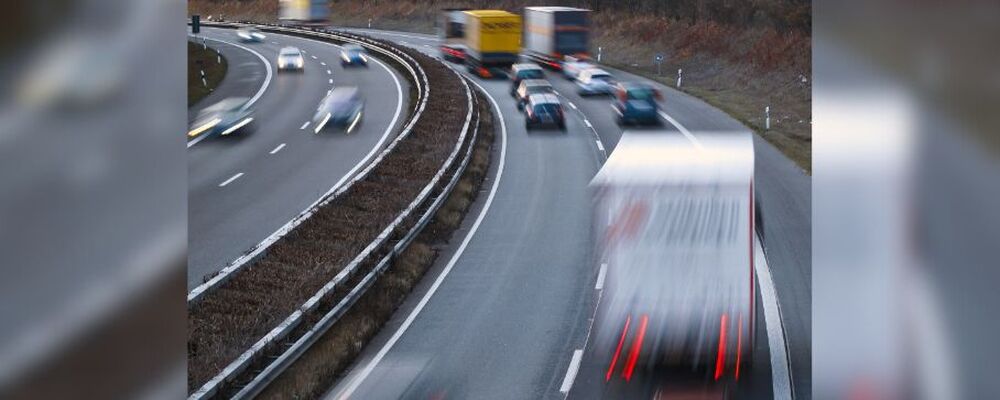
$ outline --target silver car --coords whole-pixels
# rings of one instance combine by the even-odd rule
[[[321,102],[312,120],[314,127],[314,133],[318,134],[329,127],[343,128],[346,133],[351,133],[358,124],[362,116],[364,106],[364,102],[361,97],[359,89],[355,87],[339,87],[330,91]]]
[[[579,75],[576,81],[579,90],[579,94],[583,96],[594,95],[609,95],[613,93],[615,82],[611,74],[599,68],[590,68],[582,71]]]
[[[278,71],[284,71],[286,70],[302,72],[304,69],[304,57],[301,51],[295,47],[284,47],[279,52],[277,64],[278,64]]]
[[[246,28],[237,30],[237,35],[241,42],[252,43],[263,42],[266,37],[261,31],[255,28]]]

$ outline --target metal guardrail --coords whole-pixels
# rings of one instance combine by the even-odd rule
[[[299,34],[307,34],[311,36],[358,44],[391,58],[410,73],[411,80],[416,86],[418,100],[409,120],[394,141],[362,170],[351,179],[338,188],[333,188],[270,236],[227,265],[214,276],[188,293],[187,302],[189,307],[201,300],[204,295],[229,280],[235,272],[261,255],[266,249],[314,214],[320,208],[341,195],[370,172],[398,142],[407,136],[424,111],[429,94],[429,83],[426,75],[417,62],[407,54],[394,48],[383,49],[380,44],[356,35],[341,33],[318,32],[314,30],[291,28],[275,25],[222,23],[218,22],[202,22],[203,26],[234,28],[251,25],[263,30]]]
[[[286,319],[190,396],[189,400],[207,399],[215,396],[227,385],[229,390],[239,389],[233,397],[242,399],[255,397],[296,360],[349,310],[367,291],[398,255],[404,251],[431,220],[457,184],[470,161],[478,134],[478,110],[475,106],[475,96],[467,81],[458,72],[452,71],[465,87],[469,109],[459,138],[454,149],[437,173],[412,202],[356,257],[331,280]],[[305,318],[317,312],[320,304],[357,273],[370,258],[379,253],[398,229],[429,200],[441,181],[454,166],[463,146],[467,146],[465,153],[450,180],[409,230],[354,287],[315,324],[300,335],[261,370],[255,373],[246,385],[240,387],[234,383],[253,363],[258,362],[271,353],[301,325]],[[400,52],[399,56],[410,60],[416,68],[410,70],[416,76],[418,71],[424,87],[419,93],[421,99],[413,117],[398,137],[364,170],[320,204],[310,209],[308,215],[346,191],[354,183],[366,177],[377,164],[408,135],[425,107],[430,90],[426,75],[409,55],[393,49],[386,52]],[[280,32],[292,32],[349,41],[368,46],[374,51],[380,45],[357,35],[274,26],[258,25],[259,28]]]

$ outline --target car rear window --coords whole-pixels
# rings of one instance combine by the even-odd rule
[[[652,100],[655,96],[654,92],[650,89],[646,88],[639,88],[637,89],[631,89],[627,91],[628,99],[633,100]]]
[[[552,115],[556,114],[560,111],[560,107],[558,104],[550,103],[541,103],[535,105],[533,109],[535,113],[544,114],[552,114]]]

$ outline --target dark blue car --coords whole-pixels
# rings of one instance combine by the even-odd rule
[[[658,90],[646,84],[640,83],[619,83],[614,89],[614,98],[613,107],[618,116],[617,121],[619,125],[640,124],[660,124],[659,113],[659,107],[657,100],[661,99],[661,95]]]
[[[362,46],[353,44],[344,45],[341,55],[341,63],[343,67],[354,66],[360,66],[367,67],[368,63],[368,58],[366,54],[366,51]]]

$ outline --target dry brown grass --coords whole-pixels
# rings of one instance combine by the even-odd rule
[[[316,398],[322,395],[354,360],[368,342],[374,337],[420,280],[437,257],[437,251],[458,227],[480,188],[486,175],[490,159],[490,150],[494,135],[493,122],[488,103],[482,100],[479,104],[481,114],[479,136],[470,164],[449,197],[435,215],[435,219],[417,238],[365,295],[321,338],[296,362],[272,383],[261,395],[261,399],[287,399]]]
[[[284,319],[335,275],[385,228],[416,196],[438,170],[455,145],[459,128],[464,122],[467,104],[463,86],[445,66],[416,51],[408,51],[425,68],[434,96],[430,97],[424,114],[412,131],[368,176],[334,201],[323,207],[289,234],[271,246],[261,258],[235,273],[232,278],[188,309],[188,389],[195,390]],[[402,228],[407,229],[415,220],[411,218]]]

